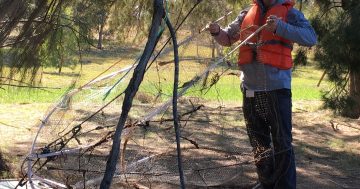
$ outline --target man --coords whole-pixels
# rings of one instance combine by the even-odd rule
[[[291,98],[291,76],[292,60],[291,53],[294,42],[304,46],[311,46],[315,45],[317,38],[313,29],[302,13],[294,8],[294,3],[290,0],[254,0],[254,4],[248,10],[242,11],[236,19],[227,28],[223,29],[217,24],[213,23],[209,25],[209,31],[218,43],[224,46],[231,46],[234,42],[245,39],[259,27],[266,24],[265,29],[255,36],[244,46],[240,48],[238,65],[243,73],[241,86],[243,93],[243,108],[247,131],[253,150],[258,175],[262,188],[266,189],[270,188],[287,189],[291,189],[296,188],[296,171],[294,154],[292,146],[292,124],[291,109],[292,105]]]

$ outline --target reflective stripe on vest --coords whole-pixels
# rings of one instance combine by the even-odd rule
[[[291,55],[292,47],[292,42],[276,35],[269,31],[263,30],[260,34],[250,39],[248,44],[240,48],[239,53],[239,60],[238,62],[240,65],[252,63],[255,59],[259,62],[270,65],[276,67],[280,69],[289,69],[292,67],[293,63]],[[261,17],[261,9],[258,4],[253,5],[245,17],[242,23],[241,27],[240,40],[243,40],[256,30],[259,26],[264,24],[266,22],[266,18],[271,15],[275,15],[281,19],[286,22],[287,14],[290,8],[292,8],[293,4],[289,2],[283,3],[285,4],[276,5],[269,9],[263,17]]]

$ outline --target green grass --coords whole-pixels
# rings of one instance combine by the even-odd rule
[[[82,85],[96,76],[115,62],[120,59],[115,56],[102,56],[93,54],[84,57],[92,62],[83,65],[81,72],[79,72],[79,67],[73,70],[69,68],[63,69],[62,74],[58,74],[56,69],[47,68],[43,70],[42,81],[39,85],[46,87],[56,87],[62,89],[48,89],[44,90],[36,89],[28,89],[3,86],[3,89],[0,89],[0,103],[49,103],[54,102],[61,97],[75,79],[78,79],[77,86]],[[301,67],[296,69],[293,74],[292,91],[294,100],[321,100],[321,90],[326,90],[330,83],[324,81],[319,89],[316,86],[322,74],[322,72],[313,67]],[[240,81],[238,77],[229,75],[224,75],[209,91],[205,90],[201,92],[201,85],[202,81],[196,86],[190,89],[185,96],[192,96],[201,97],[208,100],[235,101],[241,101],[242,97],[240,90]],[[156,96],[161,88],[163,99],[168,99],[172,92],[173,80],[173,65],[169,64],[164,66],[158,66],[158,72],[155,63],[146,74],[143,82],[141,86],[140,91]],[[182,61],[180,64],[180,86],[184,83],[203,71],[206,65],[190,61]],[[196,57],[198,53],[202,57],[209,57],[210,53],[210,49],[205,47],[200,47],[197,52],[195,45],[190,45],[180,50],[180,56]],[[133,63],[133,58],[139,53],[137,51],[132,54],[127,53],[125,59],[107,73],[115,71]],[[112,96],[119,91],[124,90],[128,81],[132,74],[130,74],[125,83],[115,89]],[[171,54],[161,60],[171,60]],[[223,69],[219,68],[215,72],[221,73]],[[208,82],[212,79],[213,74],[209,75]],[[78,73],[82,73],[80,78],[78,74]],[[115,82],[115,79],[110,82]]]
[[[13,87],[6,87],[4,90],[0,91],[0,103],[17,103],[21,104],[34,103],[40,102],[41,103],[47,103],[54,102],[54,101],[62,96],[66,90],[65,89],[57,90],[49,90],[45,91],[30,89],[25,89],[21,88],[21,89]]]
[[[317,87],[317,85],[323,73],[322,71],[318,70],[314,67],[313,66],[309,66],[307,67],[303,67],[297,68],[293,74],[292,87],[293,100],[321,100],[322,92],[323,91],[329,90],[330,84],[326,79],[324,79],[319,87]]]

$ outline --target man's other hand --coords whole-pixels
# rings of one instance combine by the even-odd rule
[[[210,23],[208,26],[208,31],[209,31],[211,35],[218,35],[220,32],[220,28],[219,24],[215,23]]]
[[[267,30],[274,33],[276,32],[277,25],[280,19],[279,17],[278,19],[278,17],[274,15],[270,15],[267,19],[266,21],[267,25],[265,28]]]

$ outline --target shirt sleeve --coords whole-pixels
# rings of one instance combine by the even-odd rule
[[[287,23],[283,21],[282,20],[278,22],[275,34],[289,40],[299,44],[299,45],[311,47],[317,43],[317,36],[314,30],[307,19],[304,17],[303,13],[293,8],[289,10],[287,17]]]
[[[245,11],[241,11],[240,13],[234,21],[229,24],[225,29],[221,28],[219,35],[215,36],[214,38],[220,45],[225,46],[230,46],[234,43],[240,39],[240,29],[242,22],[244,18],[247,13],[246,9]]]

